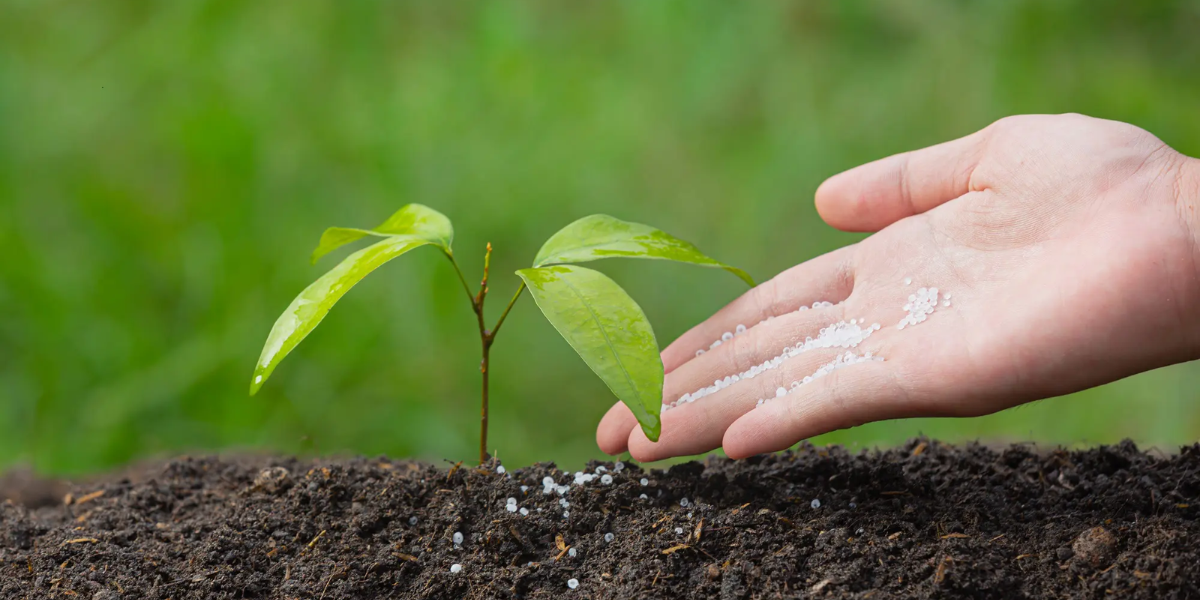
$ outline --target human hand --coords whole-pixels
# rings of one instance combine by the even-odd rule
[[[844,231],[879,231],[865,240],[798,265],[755,288],[679,338],[663,351],[665,404],[708,386],[711,393],[663,412],[661,440],[649,442],[624,404],[615,404],[600,422],[596,440],[606,454],[628,451],[640,462],[694,454],[720,447],[733,459],[779,450],[821,433],[880,420],[926,416],[979,416],[1031,401],[1081,390],[1147,370],[1200,357],[1200,161],[1181,155],[1147,132],[1127,124],[1075,115],[1009,117],[965,138],[866,164],[827,180],[816,192],[817,207],[824,221]],[[928,287],[936,310],[899,330],[910,296]],[[855,363],[797,386],[849,351]],[[710,345],[741,324],[749,328],[710,350]],[[740,373],[739,381],[714,387],[714,380]],[[820,347],[832,343],[858,342],[856,347]],[[844,321],[836,331],[819,331]]]

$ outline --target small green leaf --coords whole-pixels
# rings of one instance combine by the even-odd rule
[[[724,269],[734,274],[751,286],[755,285],[753,279],[744,271],[717,261],[700,252],[694,245],[647,225],[623,221],[607,215],[592,215],[578,220],[564,227],[545,242],[534,260],[534,268],[554,264],[584,262],[613,257],[624,257],[668,260]]]
[[[438,243],[424,237],[396,235],[385,239],[352,254],[301,292],[278,319],[273,326],[256,366],[250,388],[250,395],[255,394],[277,366],[322,320],[336,302],[355,285],[379,266],[417,247]]]
[[[527,285],[536,303],[546,317],[585,362],[632,411],[650,440],[657,441],[661,426],[660,417],[664,372],[659,348],[649,321],[638,304],[615,282],[597,271],[577,266],[558,265],[546,267],[524,269],[517,272]]]
[[[385,237],[400,235],[424,239],[442,248],[446,253],[450,253],[454,233],[452,225],[448,218],[440,212],[426,206],[414,203],[406,205],[395,213],[381,225],[371,230],[353,228],[333,227],[325,231],[312,255],[312,262],[315,263],[326,254],[346,244],[351,243],[369,235]]]

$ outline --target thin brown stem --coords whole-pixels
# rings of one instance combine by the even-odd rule
[[[484,262],[484,271],[479,290],[473,300],[473,305],[477,318],[477,322],[481,341],[482,355],[480,367],[482,380],[481,409],[480,460],[482,466],[487,460],[487,445],[489,414],[489,358],[490,348],[494,339],[492,333],[487,330],[484,318],[484,307],[488,289],[488,281],[492,246],[489,241],[486,247]]]
[[[469,299],[472,303],[473,307],[475,303],[475,296],[470,291],[469,286],[462,271],[452,253],[446,253],[446,255],[450,261]]]
[[[523,281],[492,330],[488,330],[485,323],[485,301],[489,290],[488,283],[492,245],[488,242],[484,259],[484,271],[478,293],[472,294],[461,269],[451,253],[446,253],[467,294],[477,318],[477,324],[480,335],[482,353],[480,367],[482,383],[481,400],[480,465],[486,464],[488,456],[487,451],[489,412],[489,365],[490,349],[495,339],[496,334],[525,288]]]
[[[489,361],[490,343],[485,342],[482,347],[481,375],[482,379],[481,429],[480,440],[480,466],[484,465],[488,457],[486,449],[488,436],[489,406]]]
[[[494,339],[514,305],[525,289],[525,284],[523,280],[516,292],[506,307],[496,324],[491,331],[489,335]]]

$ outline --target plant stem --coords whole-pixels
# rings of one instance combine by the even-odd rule
[[[475,305],[474,296],[470,291],[470,290],[463,273],[454,257],[451,253],[447,252],[446,255],[450,261],[467,295],[473,306]]]
[[[482,357],[480,366],[482,382],[481,409],[480,460],[480,466],[487,461],[487,444],[489,413],[489,354],[493,339],[492,335],[487,330],[484,320],[484,304],[488,289],[488,280],[492,245],[488,242],[486,248],[484,263],[484,271],[478,294],[474,297],[473,304],[476,314],[481,339]]]
[[[481,406],[480,464],[487,462],[487,450],[489,411],[489,365],[490,349],[500,328],[526,287],[523,281],[506,307],[493,329],[487,330],[484,318],[484,307],[487,294],[489,290],[488,283],[492,246],[488,242],[484,259],[484,272],[478,293],[472,294],[461,269],[452,254],[447,254],[470,301],[477,318],[477,323],[480,334],[482,354],[480,368],[482,381]]]
[[[490,342],[484,342],[482,350],[481,373],[482,382],[481,413],[480,456],[480,466],[486,463],[488,454],[486,450],[488,431],[489,409],[489,399],[488,395],[489,387],[489,360]]]
[[[490,337],[494,338],[518,299],[521,295],[526,287],[524,281],[522,281],[519,287],[490,333]]]

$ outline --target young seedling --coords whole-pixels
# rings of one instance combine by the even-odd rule
[[[347,291],[381,265],[425,244],[438,247],[453,265],[476,316],[482,348],[482,379],[480,463],[487,461],[489,352],[505,320],[526,287],[547,319],[618,398],[630,408],[650,440],[659,439],[664,371],[655,335],[642,309],[621,287],[601,273],[575,264],[615,257],[668,260],[727,270],[753,286],[753,280],[744,271],[707,257],[693,245],[654,228],[601,215],[587,216],[561,229],[544,243],[530,267],[516,272],[521,282],[493,328],[486,327],[483,307],[489,292],[490,242],[484,256],[483,278],[477,291],[473,293],[452,251],[453,229],[448,217],[424,205],[408,204],[375,229],[331,228],[326,230],[312,256],[313,262],[339,247],[369,236],[382,239],[352,254],[300,293],[274,324],[255,368],[249,394],[255,395],[277,366],[323,319],[330,309]]]

